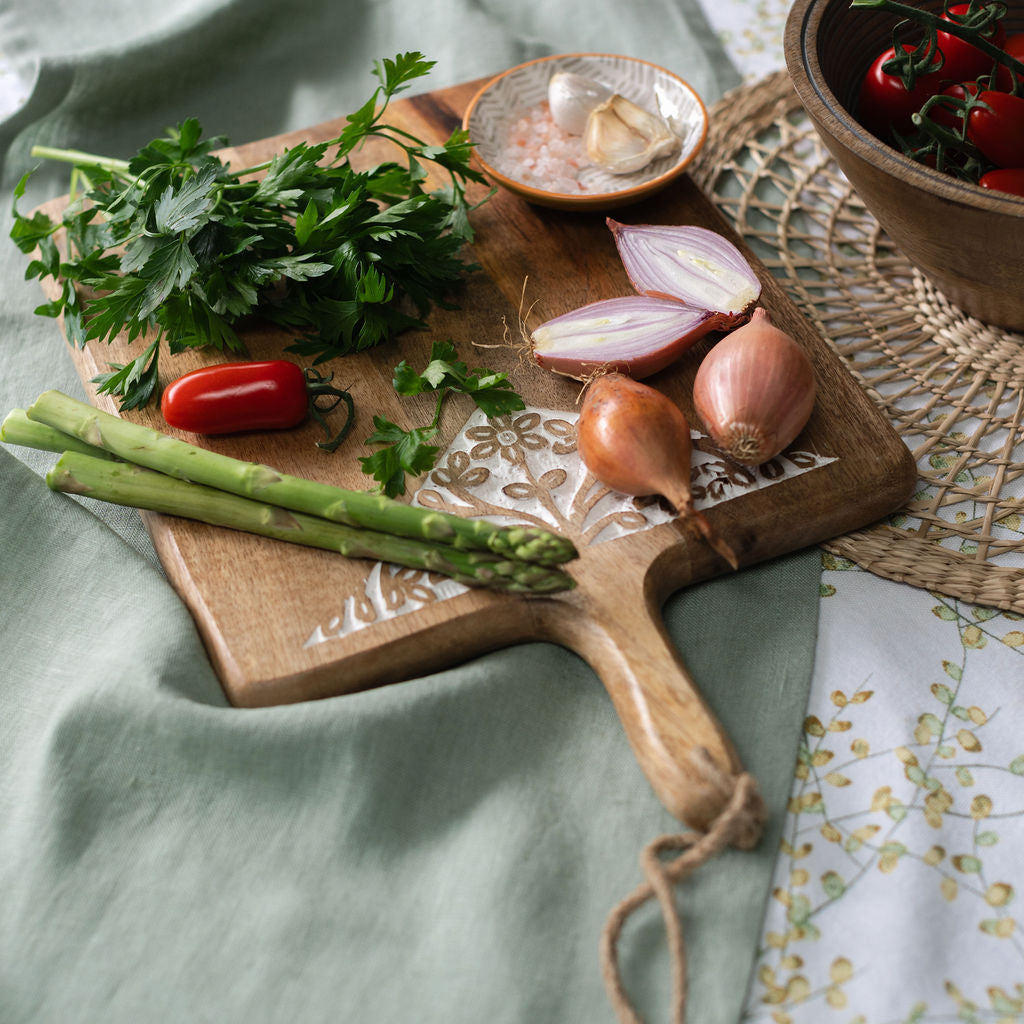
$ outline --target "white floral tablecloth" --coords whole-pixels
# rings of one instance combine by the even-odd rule
[[[814,680],[772,892],[763,926],[758,963],[748,996],[745,1021],[802,1024],[926,1024],[1024,1021],[1024,934],[1017,918],[1017,890],[1024,887],[1024,661],[1024,623],[1020,616],[980,608],[875,577],[823,553],[820,626]],[[705,1],[706,15],[746,80],[753,80],[782,66],[782,33],[788,6],[784,0]],[[15,110],[25,99],[23,83],[0,67],[0,106]]]
[[[757,966],[747,1001],[745,1021],[802,1024],[923,1024],[1024,1021],[1024,935],[1016,898],[1024,883],[1024,621],[1017,615],[975,606],[873,576],[840,559],[823,554],[821,609],[815,675]],[[755,80],[784,66],[782,38],[788,5],[784,0],[736,0],[714,4],[704,1],[706,15],[746,80]]]

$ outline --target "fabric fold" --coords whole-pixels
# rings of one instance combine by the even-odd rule
[[[52,459],[39,453],[0,450],[0,757],[0,1012],[5,1024],[211,1020],[268,1024],[285,1019],[433,1024],[588,1024],[612,1018],[599,975],[598,942],[607,911],[642,879],[636,858],[654,836],[679,829],[650,792],[600,682],[576,655],[544,643],[522,645],[408,682],[314,703],[246,711],[228,707],[188,613],[162,574],[135,512],[96,508],[50,492],[40,478]],[[161,33],[121,34],[112,19],[104,52],[75,51],[76,25],[108,10],[90,0],[63,10],[65,49],[50,54],[34,105],[14,117],[1,183],[10,195],[36,141],[125,156],[185,115],[239,143],[326,120],[366,100],[372,60],[410,48],[439,61],[428,88],[479,77],[544,52],[585,49],[633,53],[682,73],[710,103],[736,79],[694,4],[656,0],[629,10],[603,0],[584,19],[555,7],[458,2],[341,4],[318,0],[191,5],[202,17],[158,20]],[[676,594],[664,606],[668,631],[763,790],[771,812],[765,839],[754,853],[728,851],[701,869],[679,896],[690,945],[692,1020],[707,1024],[738,1021],[751,968],[810,678],[817,610],[818,555],[811,550]],[[83,397],[55,323],[33,315],[38,286],[23,280],[24,259],[9,242],[0,248],[1,415],[53,386]],[[670,967],[657,908],[631,919],[623,937],[623,978],[648,1020],[658,1020],[669,999]],[[44,168],[31,181],[25,208],[66,188],[66,168]]]

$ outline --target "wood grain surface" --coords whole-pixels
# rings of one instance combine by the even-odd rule
[[[667,596],[679,588],[730,570],[709,548],[674,521],[595,545],[575,535],[582,555],[570,568],[577,590],[539,599],[472,590],[439,601],[426,597],[407,615],[381,616],[367,607],[363,628],[308,644],[313,629],[340,617],[345,596],[363,589],[374,564],[149,513],[145,519],[166,572],[193,615],[231,703],[256,706],[331,697],[445,668],[483,652],[528,640],[550,640],[580,653],[604,681],[641,765],[666,807],[686,823],[703,828],[721,809],[742,766],[664,630],[659,609]],[[581,385],[537,368],[518,345],[520,315],[528,328],[581,304],[632,291],[602,214],[574,214],[533,207],[509,193],[498,193],[475,212],[476,241],[470,255],[480,266],[455,297],[459,309],[434,311],[428,332],[413,332],[375,349],[326,365],[353,395],[359,420],[351,438],[332,456],[314,447],[319,430],[312,423],[288,432],[187,439],[221,452],[341,486],[367,488],[357,457],[372,451],[360,442],[372,432],[371,415],[378,412],[406,427],[430,421],[432,400],[397,398],[390,383],[393,368],[403,357],[422,367],[433,339],[451,339],[467,363],[506,370],[529,407],[574,412]],[[828,346],[809,326],[761,264],[750,255],[763,283],[762,301],[776,324],[802,343],[813,361],[821,397],[796,447],[834,458],[825,466],[708,509],[707,516],[738,553],[742,568],[870,523],[903,504],[917,476],[907,449]],[[698,223],[739,239],[687,176],[659,195],[615,214],[624,223]],[[425,139],[440,141],[449,135],[480,83],[467,84],[395,103],[388,119]],[[678,402],[692,420],[691,379],[712,338],[649,381]],[[317,141],[337,135],[341,120],[228,151],[235,166],[255,163],[299,140]],[[69,351],[84,382],[137,349],[118,343]],[[272,329],[255,327],[244,336],[252,357],[277,357],[292,339]],[[196,366],[225,360],[217,353],[188,352],[162,361],[164,382]],[[441,451],[460,432],[473,406],[452,401],[442,419]],[[132,419],[167,431],[157,409],[127,414]],[[115,413],[117,404],[85,384],[95,405]],[[751,827],[740,844],[756,839],[756,808],[751,808]],[[415,588],[415,574],[404,573],[393,586]],[[567,463],[578,458],[571,446],[561,457]]]

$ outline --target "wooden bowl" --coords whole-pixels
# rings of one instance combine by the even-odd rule
[[[787,69],[800,100],[814,126],[854,189],[896,246],[954,305],[984,322],[1014,330],[1024,330],[1024,197],[994,192],[935,171],[908,158],[867,131],[855,118],[855,104],[860,82],[874,57],[891,45],[895,16],[865,8],[851,8],[848,0],[795,0],[787,19],[784,42]],[[1003,22],[1009,32],[1024,31],[1024,5],[1011,6]],[[942,0],[916,0],[919,6],[942,13]]]
[[[462,123],[475,147],[474,155],[488,179],[537,205],[566,210],[606,210],[628,205],[655,193],[679,176],[698,153],[707,135],[708,117],[704,102],[689,84],[664,68],[636,58],[602,53],[573,53],[545,57],[508,69],[485,84],[469,103]],[[547,100],[549,79],[558,71],[572,72],[596,80],[650,110],[661,114],[681,140],[679,151],[631,174],[613,175],[591,165],[582,167],[577,177],[578,189],[551,191],[523,179],[510,138],[516,122]]]

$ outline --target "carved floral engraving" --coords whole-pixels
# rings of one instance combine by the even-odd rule
[[[415,505],[507,523],[531,524],[551,528],[572,538],[580,549],[672,521],[674,513],[656,498],[635,498],[615,492],[596,481],[576,453],[576,414],[535,408],[489,420],[476,410],[413,497]],[[361,591],[348,595],[326,621],[316,626],[304,644],[308,647],[344,636],[391,616],[403,614],[465,592],[466,587],[440,575],[377,563],[369,571]],[[692,488],[696,507],[705,508],[801,474],[835,461],[811,452],[789,451],[757,468],[741,467],[721,457],[704,437],[693,432]]]

